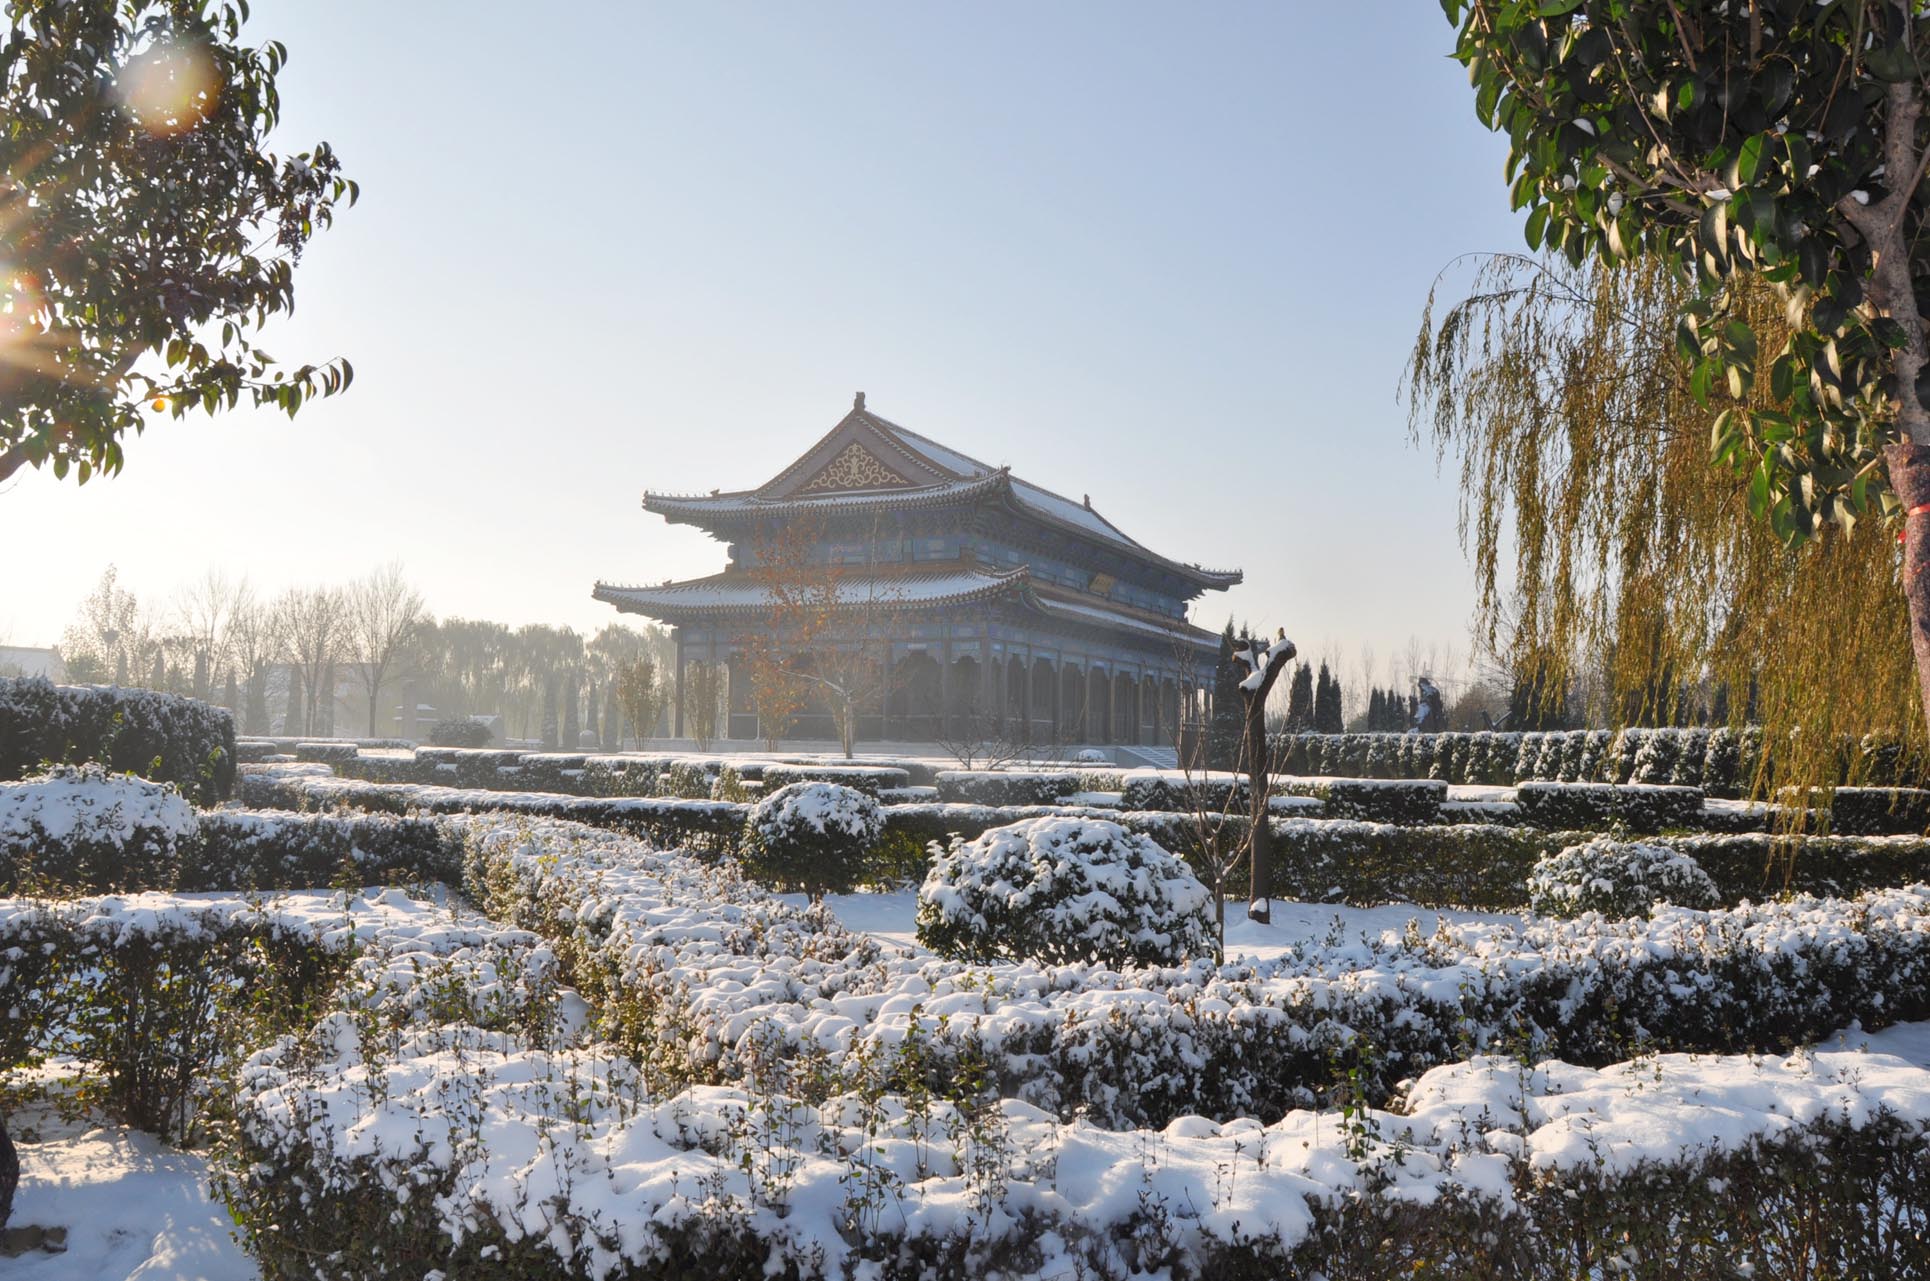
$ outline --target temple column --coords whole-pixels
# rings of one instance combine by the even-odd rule
[[[933,738],[945,738],[948,734],[951,705],[951,669],[953,660],[951,630],[948,623],[941,652],[942,656],[939,666],[937,705],[937,715]]]

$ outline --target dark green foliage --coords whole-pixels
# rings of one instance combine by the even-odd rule
[[[491,740],[491,731],[487,725],[466,717],[440,719],[432,727],[428,739],[432,745],[475,749],[486,747]]]
[[[1240,748],[1244,727],[1239,683],[1244,671],[1234,655],[1236,643],[1245,639],[1243,632],[1237,636],[1230,618],[1222,634],[1213,676],[1212,701],[1206,739],[1206,762],[1208,769],[1235,769],[1240,757]]]
[[[1322,662],[1315,682],[1314,703],[1314,730],[1326,734],[1341,734],[1344,729],[1342,709],[1342,691],[1338,680],[1331,675],[1326,663]]]
[[[1296,665],[1290,683],[1285,728],[1290,735],[1311,731],[1314,727],[1314,709],[1315,697],[1313,671],[1309,664],[1302,662]]]
[[[740,856],[747,870],[763,883],[784,888],[798,887],[817,898],[828,892],[846,892],[864,879],[869,854],[885,832],[883,812],[874,797],[850,787],[833,783],[804,781],[781,786],[749,809]]]
[[[1034,771],[961,771],[940,771],[936,781],[937,799],[940,803],[957,803],[991,805],[1048,805],[1061,803],[1081,789],[1082,775],[1069,771],[1042,772]]]
[[[1645,252],[1672,256],[1701,286],[1680,315],[1676,342],[1698,401],[1727,400],[1712,428],[1712,452],[1745,478],[1749,508],[1789,540],[1808,538],[1826,521],[1844,525],[1889,499],[1879,451],[1897,437],[1898,419],[1923,423],[1926,385],[1915,380],[1926,342],[1914,295],[1927,271],[1917,121],[1925,100],[1919,70],[1930,44],[1916,4],[1605,0],[1526,4],[1495,0],[1445,0],[1444,10],[1460,30],[1456,56],[1470,69],[1478,118],[1509,137],[1513,206],[1525,210],[1529,247],[1621,264]],[[1741,283],[1759,278],[1790,290],[1789,338],[1779,351],[1764,350],[1735,301]],[[1772,400],[1750,396],[1765,372]]]
[[[186,795],[207,806],[229,796],[235,779],[235,732],[228,710],[179,696],[136,689],[57,686],[43,678],[0,679],[0,780],[23,778],[44,764],[104,763],[114,771],[174,784]]]

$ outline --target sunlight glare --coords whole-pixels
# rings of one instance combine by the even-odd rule
[[[123,107],[146,131],[158,136],[175,136],[196,127],[211,112],[220,93],[220,75],[215,60],[205,46],[191,42],[161,41],[127,61],[118,78],[117,87]]]

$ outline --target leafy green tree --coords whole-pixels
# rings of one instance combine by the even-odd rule
[[[1691,392],[1711,410],[1711,453],[1746,477],[1747,506],[1788,541],[1808,540],[1829,524],[1849,531],[1860,514],[1876,511],[1904,519],[1904,585],[1920,701],[1930,707],[1930,342],[1919,297],[1930,282],[1923,176],[1930,163],[1930,120],[1925,119],[1930,26],[1917,0],[1443,0],[1484,123],[1510,135],[1508,173],[1531,247],[1548,247],[1578,266],[1592,257],[1614,265],[1665,254],[1696,282],[1678,313],[1674,345],[1691,368]],[[1749,313],[1750,289],[1767,283],[1784,302],[1783,339],[1767,350]],[[1771,396],[1755,394],[1762,372]]]
[[[290,368],[278,364],[257,345],[264,322],[293,308],[293,270],[305,245],[357,191],[328,145],[281,157],[265,145],[281,114],[276,81],[288,56],[281,43],[242,44],[245,0],[17,0],[0,35],[0,93],[6,125],[0,136],[0,481],[27,464],[86,479],[121,468],[123,435],[141,430],[144,414],[232,408],[242,397],[295,414],[307,399],[343,391],[353,375],[346,359]]]

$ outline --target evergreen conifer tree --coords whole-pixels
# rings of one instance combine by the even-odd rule
[[[576,751],[580,743],[580,723],[578,690],[574,677],[565,682],[560,747],[566,751]]]
[[[601,743],[601,736],[599,731],[597,690],[594,681],[591,681],[585,704],[585,721],[584,728],[594,741]]]
[[[1314,719],[1316,732],[1338,734],[1344,730],[1341,690],[1339,683],[1324,661],[1320,666],[1316,680]]]
[[[288,736],[299,736],[307,733],[304,718],[302,687],[298,672],[291,666],[288,670],[288,689],[287,712],[283,733]]]
[[[1307,663],[1299,663],[1293,674],[1289,691],[1287,718],[1287,730],[1295,734],[1312,730],[1314,710],[1314,689],[1312,668]]]
[[[1239,685],[1243,675],[1234,654],[1236,634],[1230,617],[1221,636],[1218,659],[1215,666],[1210,717],[1208,725],[1206,750],[1208,767],[1214,769],[1232,769],[1237,765],[1243,726],[1243,713]]]
[[[546,751],[557,751],[559,737],[556,681],[553,677],[545,681],[544,686],[541,732],[543,746]]]
[[[608,689],[603,724],[604,743],[607,750],[621,752],[623,744],[623,728],[615,681],[611,681]]]

